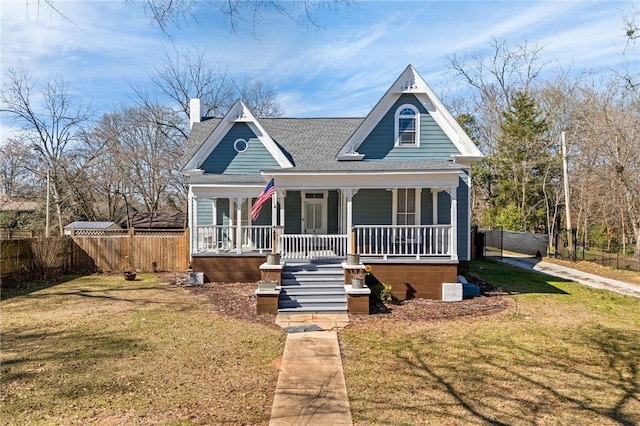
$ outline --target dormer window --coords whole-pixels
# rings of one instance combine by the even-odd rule
[[[401,106],[396,110],[395,117],[395,146],[419,146],[419,111],[412,105],[406,104]]]

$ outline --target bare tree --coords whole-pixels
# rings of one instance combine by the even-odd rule
[[[143,106],[131,107],[123,107],[119,111],[105,114],[99,122],[85,135],[89,152],[94,152],[92,161],[87,162],[87,169],[91,175],[100,200],[106,207],[113,221],[122,218],[123,206],[127,212],[132,208],[140,209],[151,217],[157,212],[169,204],[175,204],[175,198],[183,197],[180,177],[175,173],[183,149],[182,134],[174,128],[165,126],[164,123],[176,120],[174,111],[159,105],[155,105],[151,108]]]
[[[490,43],[486,52],[462,56],[454,55],[449,58],[450,66],[473,90],[469,100],[463,103],[469,109],[465,112],[472,116],[474,121],[474,132],[479,147],[487,157],[474,171],[474,216],[482,221],[483,216],[493,221],[490,209],[495,210],[496,204],[503,195],[499,193],[501,187],[498,178],[505,175],[505,170],[499,169],[507,163],[498,160],[499,142],[504,141],[503,132],[504,113],[511,110],[514,99],[518,93],[534,93],[534,84],[545,64],[540,58],[541,48],[524,43],[519,46],[511,46],[505,40],[493,39]],[[520,162],[518,167],[531,165]]]
[[[536,45],[531,46],[526,42],[519,46],[510,46],[505,40],[493,38],[489,45],[488,53],[476,53],[461,57],[454,55],[449,58],[450,67],[471,86],[476,89],[472,102],[474,110],[471,112],[478,122],[481,142],[480,147],[489,155],[493,153],[500,130],[503,112],[510,109],[513,96],[518,92],[531,92],[533,83],[538,77],[545,64],[540,57],[542,49]]]
[[[220,117],[227,113],[232,104],[239,98],[243,100],[257,117],[273,117],[280,116],[282,112],[274,90],[266,81],[245,76],[242,80],[236,81],[229,75],[229,65],[209,60],[209,54],[206,49],[198,48],[192,48],[179,53],[172,53],[166,50],[163,63],[150,74],[150,78],[157,92],[176,106],[184,120],[188,122],[190,114],[190,98],[199,98],[203,107],[202,112],[204,116],[213,117]],[[149,101],[150,95],[140,90],[136,90],[141,103],[148,107],[156,101]],[[188,134],[188,126],[184,126],[184,136],[186,141]]]
[[[51,77],[37,85],[25,69],[13,67],[9,69],[0,95],[1,111],[7,114],[16,122],[22,125],[24,136],[43,162],[45,166],[39,171],[42,179],[49,170],[51,181],[51,191],[56,211],[60,235],[63,235],[63,204],[64,190],[63,163],[65,154],[70,146],[79,139],[81,126],[88,122],[92,114],[90,104],[76,99],[69,93],[67,81],[60,77]]]
[[[585,105],[582,111],[581,121],[585,134],[583,149],[591,153],[592,165],[589,171],[598,177],[601,182],[611,184],[607,187],[600,185],[601,191],[599,197],[601,206],[609,206],[603,214],[608,220],[617,222],[622,229],[628,221],[636,241],[640,241],[640,143],[640,98],[636,92],[623,90],[613,82],[604,90],[585,90]],[[636,244],[635,257],[640,259],[640,244]],[[623,206],[626,216],[621,219],[619,205]],[[592,197],[598,187],[590,188]],[[615,200],[611,206],[610,200]]]
[[[225,0],[221,1],[205,0],[143,0],[143,7],[146,15],[167,36],[172,26],[178,29],[194,24],[202,25],[198,17],[197,6],[203,10],[213,10],[223,19],[223,25],[227,25],[232,33],[239,33],[241,24],[248,24],[252,35],[257,36],[257,29],[262,22],[263,14],[272,11],[285,16],[297,24],[320,28],[319,13],[324,10],[339,10],[350,6],[356,2],[352,0],[300,0],[296,1],[284,0]],[[39,13],[41,6],[47,7],[67,21],[71,22],[62,9],[57,6],[53,0],[37,0],[36,4]],[[137,2],[133,0],[125,0],[126,3],[132,4]]]
[[[579,137],[580,131],[579,121],[576,116],[581,100],[581,83],[584,76],[570,77],[569,71],[561,71],[556,77],[539,85],[536,96],[549,126],[549,139],[551,143],[550,151],[556,153],[561,151],[560,143],[562,133],[565,132],[569,155],[572,155],[573,142]],[[564,186],[560,176],[554,175],[545,179],[544,190],[544,195],[546,206],[547,228],[551,236],[555,234],[561,207],[570,208],[564,205]],[[554,244],[551,237],[549,243]],[[571,214],[577,214],[573,210]],[[576,170],[572,169],[571,174]]]
[[[205,116],[222,116],[234,102],[234,85],[229,73],[229,66],[218,62],[213,62],[208,59],[207,49],[193,48],[179,53],[172,53],[166,49],[162,64],[153,71],[149,76],[157,91],[174,103],[183,114],[183,118],[188,121],[190,112],[189,102],[191,98],[200,98],[204,108],[203,112]],[[139,97],[147,102],[148,96],[138,91]]]
[[[25,143],[21,140],[16,138],[8,138],[0,147],[0,192],[10,197],[28,198],[34,196],[34,191],[39,185],[34,172],[37,168],[37,160],[29,144]]]
[[[147,14],[159,27],[163,33],[168,34],[171,25],[179,28],[195,23],[200,23],[196,14],[196,5],[200,4],[201,8],[215,9],[233,34],[239,32],[241,25],[245,23],[250,26],[252,35],[256,36],[258,28],[262,21],[264,13],[274,11],[283,15],[300,25],[309,25],[313,27],[321,27],[317,15],[324,9],[338,10],[343,7],[347,7],[354,3],[352,0],[302,0],[296,1],[274,0],[246,0],[242,1],[232,0],[199,2],[194,0],[144,0],[144,7]]]
[[[240,84],[236,86],[239,96],[256,117],[278,117],[282,115],[282,109],[277,99],[274,89],[268,83],[261,79],[253,80],[246,77]]]

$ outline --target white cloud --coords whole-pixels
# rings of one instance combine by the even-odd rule
[[[229,64],[234,76],[248,75],[265,79],[277,89],[287,115],[362,115],[368,112],[406,65],[413,64],[436,92],[450,84],[451,76],[447,56],[486,50],[491,37],[502,37],[514,46],[525,40],[543,47],[546,57],[581,67],[598,66],[606,63],[613,67],[619,62],[620,37],[613,30],[622,26],[616,6],[622,3],[548,1],[506,2],[488,1],[466,2],[402,2],[380,1],[358,3],[345,12],[328,12],[321,17],[326,28],[317,30],[301,27],[276,12],[264,13],[258,32],[259,40],[246,30],[236,35],[219,26],[220,18],[215,13],[216,7],[200,2],[197,12],[203,26],[195,24],[172,32],[173,46],[179,50],[192,45],[207,46],[212,60]],[[138,2],[126,4],[122,1],[55,1],[55,5],[69,18],[69,22],[45,7],[38,13],[33,7],[36,1],[15,0],[1,2],[2,54],[2,69],[21,61],[31,69],[49,73],[62,73],[79,93],[93,95],[96,103],[106,100],[112,105],[132,95],[127,83],[145,83],[147,73],[160,63],[165,46],[171,48],[171,43],[144,15]]]

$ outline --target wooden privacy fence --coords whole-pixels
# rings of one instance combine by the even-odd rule
[[[128,270],[143,272],[172,271],[186,271],[189,266],[189,230],[181,231],[135,230],[76,230],[72,232],[71,237],[73,241],[70,254],[72,267],[76,270],[99,270],[105,272],[118,272]]]
[[[32,268],[31,239],[0,239],[0,280],[5,277],[14,277],[28,276]]]

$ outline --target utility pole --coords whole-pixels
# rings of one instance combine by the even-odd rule
[[[46,214],[45,233],[45,237],[49,239],[50,221],[50,169],[48,169],[47,172],[47,182],[46,203]]]
[[[567,152],[565,136],[565,132],[563,130],[561,133],[562,150],[563,170],[565,200],[566,224],[569,242],[569,249],[570,257],[573,257],[574,251],[573,229],[572,227],[571,220],[570,197],[569,188],[568,167]]]

